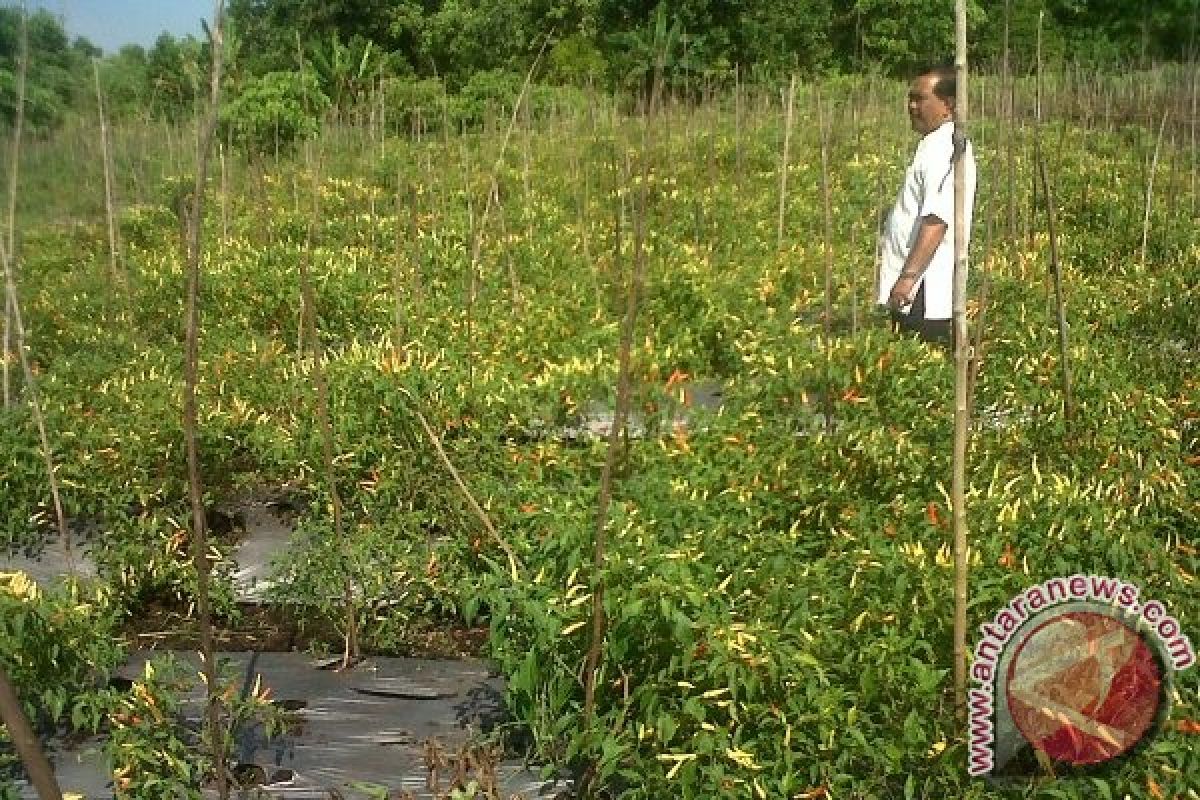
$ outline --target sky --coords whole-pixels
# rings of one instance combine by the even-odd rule
[[[132,43],[150,47],[164,30],[178,36],[192,34],[202,38],[201,19],[211,18],[214,7],[214,0],[27,0],[27,5],[31,10],[42,8],[64,19],[66,30],[71,37],[83,36],[104,50],[105,54],[115,53],[122,45]],[[4,0],[3,5],[18,5],[14,0]]]

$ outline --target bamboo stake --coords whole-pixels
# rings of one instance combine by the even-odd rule
[[[14,259],[16,251],[15,232],[17,186],[21,138],[23,129],[28,49],[27,15],[22,7],[21,18],[20,51],[17,78],[17,103],[9,170],[7,221],[7,251]],[[5,292],[3,347],[0,351],[0,363],[2,367],[3,405],[7,409],[12,407],[9,365],[12,355],[15,309],[15,293]]]
[[[649,196],[650,160],[654,152],[653,132],[662,86],[662,58],[660,54],[643,125],[639,189],[633,215],[633,261],[618,349],[617,388],[613,422],[608,435],[605,460],[601,475],[593,547],[592,582],[591,636],[584,669],[584,700],[583,723],[585,729],[591,725],[595,706],[595,691],[600,656],[606,629],[606,620],[604,608],[607,535],[615,469],[622,432],[625,427],[631,403],[631,352],[640,300],[644,287],[648,260],[645,243]],[[621,246],[617,239],[616,260],[620,262]]]
[[[986,232],[984,246],[980,260],[981,272],[979,295],[979,308],[971,347],[970,368],[967,387],[968,415],[968,422],[974,419],[975,400],[978,375],[985,356],[985,342],[984,335],[990,291],[990,263],[993,231],[994,215],[989,213],[986,218]]]
[[[832,210],[829,168],[829,143],[821,92],[818,87],[815,91],[815,103],[820,142],[821,177],[820,182],[823,204],[823,247],[825,267],[824,284],[824,311],[823,316],[824,334],[827,340],[832,336],[833,269],[834,263]]]
[[[403,272],[404,258],[404,238],[402,234],[402,222],[403,204],[400,189],[400,178],[398,174],[395,201],[393,273],[393,290],[394,304],[393,327],[393,358],[399,362],[401,345],[404,340]],[[416,193],[414,187],[410,184],[408,193],[410,218],[415,218]],[[410,224],[409,230],[411,239],[416,224]],[[415,249],[412,242],[409,242],[410,252]],[[409,265],[415,275],[416,270]]]
[[[305,312],[303,317],[306,337],[310,351],[313,379],[315,385],[317,425],[320,431],[324,474],[331,502],[335,542],[343,569],[342,592],[345,631],[344,638],[345,642],[341,669],[348,669],[358,661],[360,656],[358,623],[353,594],[353,580],[349,565],[348,543],[343,520],[343,505],[337,485],[336,450],[329,408],[329,389],[324,367],[324,353],[316,325],[317,309],[309,271],[309,262],[315,248],[316,226],[320,217],[320,178],[322,171],[319,159],[313,159],[311,143],[306,143],[306,157],[312,177],[311,215],[299,264],[299,277]]]
[[[100,132],[101,158],[104,175],[104,189],[110,265],[110,273],[115,286],[123,287],[125,283],[121,265],[119,236],[116,207],[114,180],[109,138],[109,130],[105,113],[103,94],[100,81],[99,59],[92,59]]]
[[[1056,214],[1051,186],[1045,162],[1040,146],[1040,137],[1034,135],[1035,155],[1045,197],[1050,251],[1050,260],[1055,292],[1061,368],[1063,387],[1064,419],[1069,425],[1073,417],[1074,408],[1070,365],[1069,361],[1068,328],[1057,244],[1056,223]]]
[[[41,452],[51,493],[58,533],[63,544],[70,574],[75,575],[76,571],[69,531],[61,498],[55,462],[46,427],[44,414],[35,375],[29,360],[26,344],[26,337],[15,280],[15,269],[12,257],[7,248],[0,244],[0,259],[3,263],[7,301],[12,313],[12,329],[15,334],[15,347],[23,372],[26,390],[29,395],[32,414],[38,433]]]
[[[227,150],[224,143],[219,143],[218,148],[220,175],[221,219],[221,231],[220,252],[223,256],[229,241],[229,181],[227,163]]]
[[[63,545],[69,572],[74,577],[76,571],[69,531],[61,498],[56,469],[35,374],[30,363],[26,345],[26,336],[16,284],[16,258],[12,249],[15,245],[15,212],[17,187],[16,168],[20,158],[20,135],[15,138],[12,154],[12,168],[8,189],[9,229],[6,236],[7,246],[0,242],[0,263],[3,267],[5,284],[5,304],[9,313],[7,333],[14,334],[13,345],[22,368],[26,390],[29,395],[32,414],[39,437],[40,449],[47,475],[58,532]],[[24,93],[23,88],[18,93],[20,104],[17,110],[18,132],[23,118]],[[27,34],[25,28],[25,16],[22,12],[22,26],[23,51],[27,46]]]
[[[1196,132],[1197,102],[1197,87],[1200,70],[1195,61],[1195,53],[1193,52],[1190,68],[1191,81],[1189,127],[1189,149],[1190,171],[1189,185],[1190,193],[1190,215],[1194,218],[1196,213],[1197,199],[1197,139]]]
[[[777,252],[783,249],[784,223],[786,206],[787,188],[787,177],[789,162],[789,153],[793,114],[796,76],[794,72],[791,77],[787,93],[784,134],[780,171],[780,182],[777,227]]]
[[[734,98],[735,110],[734,114],[735,176],[735,187],[740,190],[742,183],[744,170],[743,163],[742,131],[743,125],[743,90],[740,72],[740,66],[735,65],[735,94]]]
[[[818,86],[815,90],[815,102],[820,144],[821,178],[820,182],[823,202],[823,245],[825,268],[824,277],[823,346],[826,364],[825,389],[823,395],[826,433],[832,433],[833,423],[832,348],[832,313],[834,256],[833,249],[833,233],[828,155],[828,133],[826,125],[821,93]]]
[[[1165,108],[1162,117],[1146,181],[1146,188],[1140,256],[1140,265],[1144,268],[1146,264],[1146,260],[1153,192],[1155,175],[1160,155],[1164,131],[1169,114],[1169,108]]]
[[[851,337],[856,336],[858,331],[858,302],[857,275],[859,271],[855,268],[851,268],[848,273],[848,277],[850,300],[850,329]],[[849,250],[852,259],[858,259],[858,249],[859,245],[858,240],[857,224],[852,224],[850,228],[850,235]]]
[[[510,545],[499,533],[485,511],[473,494],[448,456],[438,437],[424,416],[417,407],[415,399],[407,389],[400,387],[400,392],[407,396],[412,403],[411,409],[436,452],[442,464],[467,502],[468,506],[491,538],[504,553],[508,561],[511,579],[515,582],[519,580],[520,563]]]
[[[968,537],[965,502],[967,425],[969,412],[967,391],[968,339],[966,316],[967,277],[966,168],[964,161],[967,145],[968,94],[967,27],[965,0],[955,0],[956,53],[955,57],[956,91],[954,114],[954,250],[955,262],[953,296],[955,379],[954,437],[953,452],[952,505],[955,575],[954,588],[955,602],[953,639],[956,706],[960,715],[966,712],[967,661]]]
[[[39,740],[32,728],[13,686],[6,673],[4,667],[0,664],[0,720],[5,726],[39,800],[62,800],[62,794],[49,761]]]
[[[197,576],[196,605],[204,683],[206,687],[205,728],[220,800],[228,800],[230,789],[226,767],[225,738],[221,720],[223,703],[216,668],[211,615],[210,582],[212,567],[208,546],[206,521],[197,437],[197,405],[199,313],[198,304],[202,240],[201,231],[203,202],[209,160],[219,107],[222,64],[223,0],[216,0],[212,29],[212,57],[208,113],[197,132],[195,185],[191,199],[181,198],[179,213],[184,225],[184,239],[186,254],[186,316],[183,415],[189,492],[193,531],[193,561]]]
[[[492,170],[481,216],[472,234],[471,259],[471,283],[470,304],[474,304],[477,291],[477,276],[481,254],[482,242],[490,212],[493,206],[493,198],[498,197],[499,174],[523,104],[536,69],[541,59],[553,31],[543,39],[541,48],[527,72],[521,89],[516,100]]]

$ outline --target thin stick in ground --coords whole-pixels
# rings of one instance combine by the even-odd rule
[[[1161,151],[1163,135],[1169,114],[1169,107],[1163,111],[1155,146],[1147,175],[1142,234],[1140,250],[1140,265],[1145,268],[1146,262],[1155,175]]]
[[[818,88],[815,93],[815,102],[820,142],[821,186],[823,205],[824,296],[823,323],[823,344],[826,366],[826,385],[823,395],[825,427],[827,433],[832,433],[833,425],[832,348],[832,322],[833,268],[834,264],[832,211],[829,169],[829,142],[821,93]]]
[[[187,459],[188,486],[193,530],[192,543],[193,564],[196,572],[196,608],[203,676],[206,685],[205,732],[220,800],[228,800],[230,788],[226,766],[225,733],[222,723],[223,705],[217,673],[211,614],[210,585],[212,566],[208,550],[206,521],[197,437],[197,404],[199,316],[198,298],[200,281],[202,205],[207,181],[208,163],[219,107],[222,64],[223,0],[216,0],[212,28],[209,106],[196,138],[196,179],[191,198],[183,197],[178,211],[183,227],[186,267],[184,395],[183,400],[183,426]]]
[[[780,165],[780,176],[779,199],[777,219],[777,232],[776,251],[782,250],[784,233],[787,198],[787,180],[790,157],[790,141],[793,117],[796,82],[796,76],[793,72],[788,85],[785,108],[784,135]]]
[[[41,400],[26,348],[26,336],[16,289],[12,259],[7,249],[0,243],[0,258],[4,267],[7,301],[11,311],[12,328],[15,334],[15,347],[25,380],[25,389],[29,396],[32,414],[39,437],[39,442],[51,494],[58,534],[63,545],[70,574],[75,575],[76,569],[68,526],[62,501],[53,453],[49,440]]]
[[[116,287],[123,287],[125,283],[121,266],[120,247],[111,150],[109,140],[110,134],[105,111],[104,99],[100,79],[99,60],[93,58],[93,71],[99,123],[101,155],[104,177],[105,203],[111,277]]]
[[[9,738],[21,761],[39,800],[62,800],[62,794],[52,768],[38,737],[33,730],[12,684],[1,664],[0,667],[0,721],[8,731]]]
[[[1045,198],[1049,243],[1050,263],[1055,295],[1063,396],[1063,412],[1066,423],[1070,426],[1074,410],[1071,370],[1069,356],[1068,331],[1056,226],[1056,213],[1052,190],[1044,157],[1040,145],[1040,136],[1034,136],[1035,159]]]
[[[349,542],[344,529],[343,506],[337,485],[336,450],[329,408],[329,389],[324,367],[323,349],[316,327],[317,308],[308,266],[315,246],[315,229],[320,217],[320,165],[311,155],[312,146],[309,142],[306,146],[306,157],[312,176],[312,206],[303,249],[299,262],[299,282],[306,312],[303,316],[305,338],[308,344],[315,393],[317,425],[320,433],[324,476],[331,503],[335,544],[343,568],[342,587],[344,642],[342,669],[347,669],[359,660],[360,654],[357,612],[353,592],[353,580],[349,565]]]
[[[17,103],[9,168],[7,223],[7,251],[15,260],[16,246],[15,232],[17,187],[20,158],[20,147],[23,129],[28,51],[28,24],[27,13],[21,12],[20,51],[17,76]],[[0,369],[2,373],[3,404],[6,409],[12,407],[12,400],[9,369],[12,349],[15,309],[15,296],[6,291],[5,296],[3,343],[0,352]]]
[[[608,434],[605,460],[601,475],[593,545],[591,630],[584,670],[584,728],[591,724],[595,708],[595,690],[606,627],[604,606],[607,535],[615,470],[622,432],[625,427],[631,401],[631,352],[641,294],[645,283],[647,268],[647,256],[645,241],[649,199],[650,158],[653,152],[653,134],[661,87],[661,62],[660,58],[644,122],[639,190],[633,209],[633,260],[618,348],[616,401],[612,426]],[[618,238],[616,259],[620,263],[620,242]]]
[[[520,564],[511,546],[499,533],[490,519],[463,479],[446,452],[438,437],[424,416],[416,406],[414,398],[406,389],[400,388],[413,404],[411,409],[427,438],[433,446],[442,464],[467,502],[469,507],[489,536],[505,554],[509,565],[511,578],[514,582],[518,580]]]

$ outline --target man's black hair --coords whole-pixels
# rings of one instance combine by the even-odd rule
[[[953,104],[956,98],[956,69],[951,65],[944,63],[939,63],[923,69],[918,73],[918,77],[929,75],[934,76],[933,90],[934,94],[944,101]]]

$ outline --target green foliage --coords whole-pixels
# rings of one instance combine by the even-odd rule
[[[200,781],[211,768],[205,749],[199,746],[198,737],[181,728],[183,696],[195,683],[195,676],[171,658],[146,662],[142,679],[134,682],[128,694],[120,699],[113,711],[111,735],[107,747],[112,762],[115,796],[124,800],[148,800],[162,798],[181,800],[200,800]]]
[[[322,91],[338,111],[345,110],[362,100],[364,93],[370,82],[376,78],[382,66],[381,54],[377,46],[369,40],[356,36],[346,43],[342,42],[336,31],[327,43],[315,44],[310,49],[311,64],[319,78]]]
[[[301,73],[293,72],[272,72],[249,81],[221,108],[221,122],[224,130],[236,141],[250,149],[266,152],[281,146],[286,148],[299,139],[310,135],[317,130],[323,113],[330,103],[329,99],[320,88],[316,75],[311,72]]]
[[[369,647],[402,650],[410,625],[424,617],[487,621],[492,654],[509,679],[509,703],[542,758],[568,769],[593,768],[605,794],[627,798],[804,796],[1011,798],[1045,793],[1034,783],[1008,792],[966,779],[961,731],[951,706],[947,498],[952,382],[946,354],[892,335],[863,306],[880,181],[891,186],[913,144],[904,127],[855,130],[856,119],[887,119],[884,107],[858,105],[867,93],[893,108],[905,87],[840,77],[823,86],[834,125],[830,158],[835,218],[835,307],[841,317],[857,297],[857,331],[838,323],[827,351],[821,338],[822,212],[816,193],[797,190],[785,209],[785,249],[775,247],[780,129],[777,86],[747,88],[736,124],[731,99],[663,117],[649,153],[638,120],[613,114],[609,96],[542,115],[538,103],[585,95],[532,88],[533,126],[501,147],[520,73],[501,71],[478,79],[472,132],[379,142],[340,126],[316,141],[330,166],[319,179],[285,152],[273,170],[232,157],[227,238],[218,238],[220,206],[212,202],[206,228],[218,243],[205,266],[200,398],[203,469],[211,501],[249,485],[287,485],[303,500],[294,547],[279,569],[278,596],[308,622],[342,626],[344,578],[353,578],[352,607]],[[1130,576],[1192,627],[1200,610],[1191,581],[1200,565],[1186,541],[1196,523],[1198,447],[1194,281],[1200,261],[1185,203],[1155,206],[1147,266],[1138,266],[1140,207],[1129,203],[1155,136],[1134,128],[1107,133],[1065,124],[1043,130],[1054,151],[1080,416],[1068,426],[1061,416],[1056,343],[1041,286],[1046,240],[1034,216],[1028,234],[994,236],[988,326],[968,484],[972,544],[972,625],[1021,588],[1055,574],[1089,571]],[[32,236],[21,276],[68,506],[104,519],[102,566],[131,604],[190,597],[184,459],[179,427],[181,278],[177,225],[167,209],[131,212],[122,228],[137,272],[126,300],[104,284],[102,230]],[[644,186],[649,266],[632,357],[638,436],[621,443],[605,579],[606,636],[594,719],[584,724],[580,673],[588,643],[596,498],[604,445],[563,431],[612,394],[619,313],[632,257],[630,208]],[[1184,734],[1169,731],[1109,773],[1057,782],[1053,791],[1073,800],[1105,793],[1148,800],[1147,774],[1181,797],[1199,769]],[[297,350],[299,259],[311,267],[347,541],[336,543],[314,400],[312,356]],[[26,518],[46,492],[26,417],[15,414],[3,440],[17,452],[2,490]],[[519,563],[516,574],[469,507],[414,415],[419,410]],[[688,408],[684,373],[727,385],[719,414]],[[1175,717],[1194,719],[1199,701],[1194,672],[1180,676]],[[995,181],[981,185],[979,220],[1001,221],[1004,193]],[[792,186],[817,187],[819,159],[796,156]],[[148,729],[139,765],[179,747]],[[1160,170],[1159,190],[1186,198],[1187,172]],[[1004,150],[980,147],[981,174],[1002,175]],[[815,126],[796,126],[794,153],[817,153]],[[1014,146],[1015,187],[1029,185],[1030,157]],[[1155,73],[1187,98],[1186,71]],[[812,117],[812,86],[797,92],[798,115]],[[494,179],[497,192],[485,227],[481,209]],[[434,85],[393,88],[437,98]],[[314,220],[304,208],[314,194],[322,209]],[[978,130],[996,142],[996,121]],[[821,417],[828,392],[834,424]]]
[[[607,60],[596,44],[583,35],[576,33],[557,41],[546,55],[546,78],[551,81],[583,87],[602,84],[605,80],[608,69]]]
[[[500,117],[506,110],[510,113],[520,93],[523,79],[520,75],[502,70],[491,70],[474,73],[453,99],[452,118],[459,123],[473,127],[479,125],[484,119]]]
[[[197,671],[167,655],[145,662],[141,679],[134,681],[129,691],[115,702],[111,716],[112,728],[106,749],[112,765],[117,800],[199,800],[203,795],[201,788],[211,777],[211,760],[207,744],[194,730],[184,724],[183,709],[188,695],[193,694],[199,682]],[[272,736],[281,728],[281,715],[269,700],[269,691],[257,686],[243,695],[238,693],[237,677],[218,670],[222,686],[218,688],[225,699],[223,722],[232,730],[252,722],[261,724],[267,736]],[[232,742],[227,739],[224,744],[227,760],[232,753]]]
[[[146,76],[148,83],[148,106],[152,112],[172,120],[180,120],[193,109],[197,96],[204,96],[207,83],[204,77],[210,60],[207,47],[191,36],[179,38],[165,32],[156,39],[146,58]]]
[[[411,133],[419,123],[425,129],[440,128],[448,101],[444,85],[440,80],[427,78],[421,79],[410,77],[389,79],[385,84],[384,90],[387,105],[388,123],[391,130],[403,134]]]
[[[51,520],[44,490],[45,465],[39,453],[36,435],[28,411],[20,408],[0,412],[0,478],[10,489],[5,495],[5,501],[0,510],[0,549],[16,548],[32,544],[45,532]]]
[[[72,47],[57,18],[46,10],[39,10],[28,16],[23,27],[21,10],[11,7],[0,8],[0,117],[10,125],[15,121],[22,29],[27,30],[28,62],[26,67],[25,120],[31,131],[48,132],[58,127],[68,112],[83,94],[90,68],[85,40],[77,47]]]
[[[114,697],[106,685],[109,676],[124,656],[122,649],[113,639],[120,619],[109,592],[71,583],[43,591],[22,572],[0,573],[0,659],[35,728],[44,733],[62,728],[86,733],[100,730]],[[7,731],[0,725],[0,796],[13,787],[4,779],[13,757],[3,749]]]

